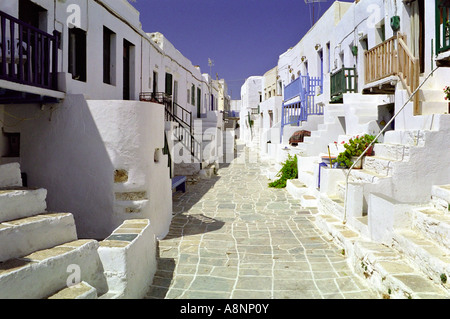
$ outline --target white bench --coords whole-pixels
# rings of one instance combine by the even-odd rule
[[[177,190],[175,191],[182,191],[183,193],[186,192],[186,176],[174,176],[172,180],[172,190],[175,189]]]

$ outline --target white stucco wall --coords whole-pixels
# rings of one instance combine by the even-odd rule
[[[30,105],[18,105],[6,107],[13,115],[35,119],[23,122],[16,128],[21,134],[21,168],[28,176],[29,185],[42,187],[48,190],[47,202],[50,211],[73,212],[76,221],[78,234],[83,238],[104,238],[125,219],[149,218],[156,235],[162,237],[167,233],[171,217],[171,186],[166,156],[161,155],[158,163],[154,162],[155,149],[162,149],[164,145],[163,135],[164,129],[163,106],[158,104],[130,101],[86,101],[82,95],[68,95],[65,101],[52,110],[46,109],[42,111]],[[115,200],[115,194],[127,192],[145,192],[145,197],[149,199],[140,209],[140,213],[125,213],[119,209],[124,205]],[[124,183],[114,183],[114,172],[117,168],[128,171],[128,181]]]

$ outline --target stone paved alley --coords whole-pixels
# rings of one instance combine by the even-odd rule
[[[267,177],[262,173],[266,164],[258,159],[249,162],[249,155],[254,151],[245,147],[231,164],[222,164],[217,176],[187,185],[187,193],[174,193],[173,204],[174,215],[169,234],[159,242],[158,270],[146,297],[150,299],[175,299],[179,298],[198,299],[285,299],[290,298],[305,299],[380,298],[371,292],[363,281],[350,270],[340,248],[336,245],[314,225],[314,212],[301,207],[298,200],[294,200],[286,190],[269,188]]]

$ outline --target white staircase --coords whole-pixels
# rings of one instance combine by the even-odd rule
[[[58,293],[60,297],[65,296],[69,290],[71,298],[89,298],[96,297],[106,292],[108,288],[101,261],[97,251],[99,244],[94,240],[78,240],[73,216],[69,213],[54,213],[46,211],[46,190],[22,187],[20,167],[17,163],[0,165],[0,298],[12,298],[23,299],[48,298]],[[71,284],[71,270],[76,270],[79,275],[77,286]]]
[[[432,188],[432,198],[429,205],[421,207],[414,207],[408,212],[411,223],[411,227],[394,229],[393,247],[401,252],[413,263],[419,268],[431,279],[437,284],[443,286],[448,290],[450,296],[450,189],[450,185],[434,185]]]
[[[331,235],[344,249],[354,270],[367,279],[375,289],[387,298],[446,298],[450,296],[448,279],[450,273],[450,185],[445,183],[450,181],[449,158],[442,153],[449,149],[448,134],[448,127],[449,114],[435,117],[434,130],[412,131],[392,131],[385,134],[385,142],[376,144],[375,149],[375,156],[366,157],[361,170],[352,170],[346,190],[345,177],[333,182],[333,191],[321,192],[318,202],[318,213],[316,220],[319,227]],[[344,202],[347,191],[347,210],[344,209]]]
[[[311,136],[304,138],[304,142],[298,144],[298,148],[301,149],[304,156],[314,156],[327,152],[327,146],[337,138],[335,137],[345,133],[345,123],[344,116],[345,112],[343,104],[329,104],[324,107],[324,123],[318,125],[316,130],[311,131]]]

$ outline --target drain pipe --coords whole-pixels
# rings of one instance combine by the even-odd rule
[[[344,213],[343,224],[346,224],[347,220],[347,203],[348,185],[350,173],[355,165],[360,159],[362,162],[363,157],[373,144],[375,144],[378,139],[386,130],[389,126],[402,111],[424,84],[439,67],[440,66],[436,66],[428,75],[424,80],[415,90],[410,96],[404,104],[391,119],[387,122],[385,126],[363,152],[354,162],[349,169],[346,175],[346,185],[344,203]]]

